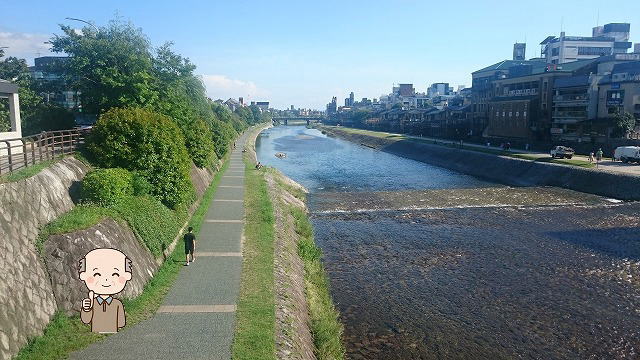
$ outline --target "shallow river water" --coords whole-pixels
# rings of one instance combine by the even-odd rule
[[[603,198],[556,188],[510,188],[325,136],[319,132],[301,127],[276,127],[264,132],[257,141],[258,160],[278,169],[310,190],[309,201],[316,240],[324,253],[324,263],[330,278],[332,294],[344,324],[348,358],[355,359],[631,359],[640,357],[640,215],[640,205],[633,203],[619,204]],[[286,159],[275,158],[275,152],[287,153]]]

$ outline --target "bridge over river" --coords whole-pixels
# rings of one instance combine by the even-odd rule
[[[305,124],[318,123],[323,121],[325,117],[319,116],[291,116],[287,117],[274,117],[272,120],[274,124],[294,125]]]

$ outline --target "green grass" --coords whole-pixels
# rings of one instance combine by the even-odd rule
[[[70,317],[58,312],[47,326],[43,334],[31,340],[17,355],[16,360],[53,360],[65,358],[72,352],[84,348],[105,336],[97,334],[91,332],[89,327],[83,324],[77,316]],[[183,252],[178,245],[152,278],[145,286],[141,295],[134,299],[124,299],[127,317],[127,327],[131,327],[143,320],[150,318],[157,310],[182,268]],[[205,215],[214,196],[222,175],[227,166],[228,161],[221,171],[216,174],[211,184],[204,194],[200,204],[189,221],[189,226],[193,226],[195,234],[199,232]],[[93,209],[99,207],[94,207],[90,210],[80,211],[81,215],[74,215],[65,221],[57,224],[51,231],[74,230],[73,226],[86,226],[92,222],[99,222],[98,218],[102,215],[99,210]]]
[[[28,178],[33,176],[37,174],[45,168],[53,164],[62,159],[63,158],[56,158],[58,159],[48,160],[36,164],[13,172],[5,175],[0,176],[0,183],[14,182]]]
[[[304,264],[305,274],[305,289],[311,321],[311,330],[314,338],[315,352],[317,359],[323,360],[344,359],[345,349],[342,341],[343,327],[339,319],[339,313],[333,303],[330,293],[329,281],[321,261],[322,253],[320,249],[314,242],[313,229],[306,213],[298,208],[290,207],[291,214],[295,219],[295,231],[300,237],[298,244],[298,252]]]
[[[240,293],[236,315],[236,326],[232,352],[232,359],[275,359],[275,311],[273,262],[274,258],[274,220],[273,207],[269,198],[267,186],[264,176],[264,171],[256,171],[253,166],[245,158],[245,197],[246,219],[244,232],[245,238],[243,250],[243,266]]]
[[[44,243],[50,235],[60,234],[88,228],[98,223],[108,216],[118,220],[122,220],[113,209],[109,209],[93,205],[78,205],[68,212],[60,216],[55,220],[43,227],[36,239],[36,246],[39,252],[42,254]]]

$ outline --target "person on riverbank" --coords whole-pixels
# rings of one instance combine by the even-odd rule
[[[189,227],[188,229],[188,233],[185,234],[183,240],[184,238],[185,248],[185,253],[186,261],[185,266],[189,266],[190,262],[193,262],[195,261],[194,250],[195,252],[195,236],[192,231],[193,231],[193,227]],[[191,261],[190,261],[189,256],[190,254],[191,256]]]
[[[261,169],[262,165],[260,162],[258,162],[255,167],[256,171],[257,170]]]

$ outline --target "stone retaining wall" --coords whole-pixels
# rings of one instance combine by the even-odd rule
[[[514,186],[554,186],[624,200],[640,200],[640,177],[628,174],[614,173],[602,170],[585,168],[549,163],[544,163],[466,150],[452,148],[409,140],[397,140],[347,132],[340,129],[321,127],[322,131],[338,137],[396,155],[430,164],[491,181]]]
[[[68,157],[44,169],[37,175],[20,181],[0,184],[0,269],[3,273],[0,277],[0,358],[8,359],[15,355],[29,338],[40,334],[56,310],[57,306],[49,277],[34,244],[40,227],[50,222],[60,215],[72,209],[74,205],[73,201],[80,182],[88,170],[87,166],[72,157]]]
[[[73,208],[79,196],[80,182],[90,168],[73,157],[68,157],[42,170],[36,175],[20,181],[0,184],[0,269],[4,272],[0,278],[0,359],[9,359],[17,354],[20,348],[26,344],[29,338],[40,335],[57,309],[71,315],[78,311],[80,301],[87,295],[85,289],[77,274],[77,261],[89,251],[97,247],[112,247],[121,250],[132,259],[134,276],[121,295],[127,298],[135,297],[141,293],[144,286],[162,263],[162,259],[155,259],[126,224],[120,224],[111,219],[106,219],[92,227],[66,234],[52,236],[45,242],[43,259],[34,245],[40,228]],[[192,165],[190,175],[198,200],[212,181],[215,172],[208,169],[199,169]],[[197,201],[191,210],[197,207]]]
[[[84,284],[78,277],[78,261],[88,252],[97,248],[112,248],[120,250],[132,260],[132,279],[127,284],[123,292],[115,297],[133,298],[141,294],[145,284],[152,278],[158,268],[154,258],[145,246],[139,241],[126,223],[119,223],[109,217],[89,228],[64,234],[50,236],[44,247],[44,256],[47,270],[52,280],[53,290],[58,309],[69,315],[79,315],[81,300],[87,297],[87,290]]]

